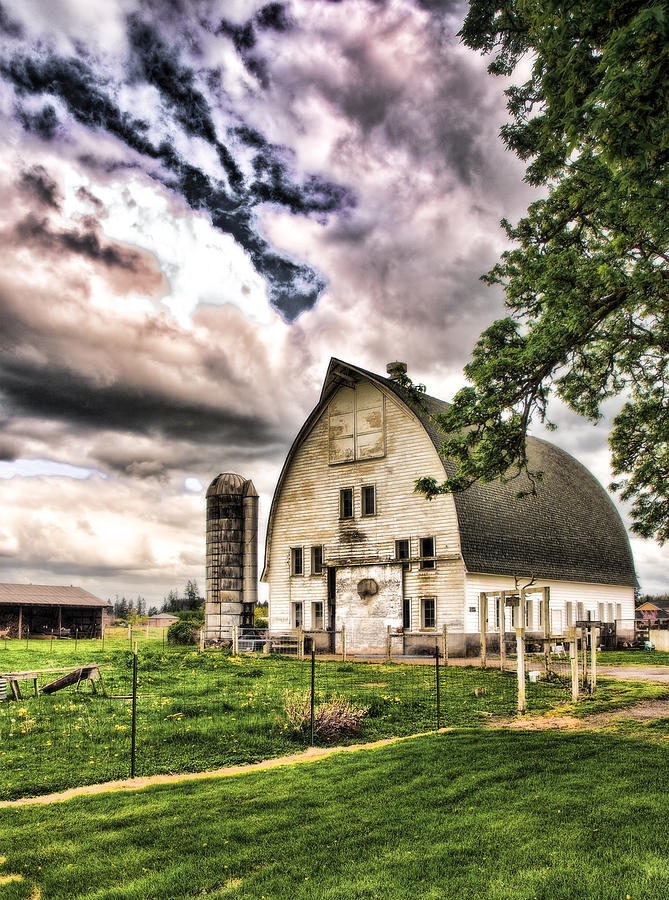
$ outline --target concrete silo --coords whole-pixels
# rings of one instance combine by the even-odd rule
[[[206,496],[206,615],[205,636],[207,640],[230,639],[233,626],[253,625],[254,608],[257,600],[258,581],[257,560],[258,495],[252,482],[237,474],[225,473],[217,476],[209,486]]]

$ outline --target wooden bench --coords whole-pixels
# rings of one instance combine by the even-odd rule
[[[20,672],[0,673],[0,678],[5,679],[9,685],[13,699],[18,700],[22,699],[21,691],[19,685],[21,681],[33,681],[34,696],[37,697],[40,690],[38,686],[38,679],[40,675],[64,672],[65,674],[43,686],[41,693],[48,694],[73,684],[77,684],[77,691],[82,680],[90,680],[94,692],[96,694],[95,681],[99,680],[104,691],[98,664],[86,664],[73,670],[69,668],[55,668]]]

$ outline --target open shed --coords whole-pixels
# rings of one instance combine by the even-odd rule
[[[103,611],[108,607],[108,603],[80,587],[68,586],[0,583],[0,631],[8,631],[8,637],[40,636],[73,637],[77,634],[81,637],[101,637]]]

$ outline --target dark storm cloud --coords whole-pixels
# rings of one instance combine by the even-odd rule
[[[107,131],[146,161],[148,174],[184,197],[193,209],[206,211],[217,229],[231,236],[247,251],[258,273],[267,279],[270,302],[289,321],[314,305],[326,283],[314,269],[274,249],[259,231],[256,215],[257,207],[267,204],[284,208],[297,215],[314,216],[320,219],[353,203],[347,190],[311,174],[299,182],[293,179],[291,153],[265,139],[258,130],[241,123],[229,127],[226,141],[217,133],[212,106],[197,82],[200,73],[180,60],[179,47],[161,36],[158,25],[133,15],[128,18],[127,31],[130,50],[128,85],[150,84],[161,96],[163,115],[172,125],[162,124],[163,137],[155,136],[158,124],[121,108],[116,99],[120,85],[101,75],[86,55],[76,58],[45,51],[16,52],[0,62],[0,73],[12,83],[19,97],[56,97],[74,120],[90,129]],[[186,157],[169,135],[172,127],[187,138],[198,138],[213,148],[225,177],[221,179]],[[52,140],[58,128],[58,115],[51,104],[36,112],[22,105],[16,113],[24,128]],[[289,19],[279,3],[261,9],[247,27],[252,37],[256,28],[278,33],[290,27]],[[232,37],[240,52],[244,41],[233,28]]]
[[[31,112],[19,107],[17,113],[19,120],[26,131],[31,132],[48,141],[54,138],[59,124],[57,115],[54,107],[50,104],[46,104],[42,109],[35,113]]]
[[[171,439],[196,436],[199,441],[240,446],[263,445],[286,439],[273,425],[252,416],[194,401],[188,403],[143,386],[124,383],[100,384],[99,380],[55,364],[42,365],[21,359],[4,357],[0,362],[0,391],[5,413],[40,417],[47,420],[66,421],[77,427],[94,430],[129,431],[139,435],[158,435]]]
[[[0,4],[0,32],[5,34],[10,37],[15,38],[19,38],[22,36],[23,32],[21,25],[12,19],[10,17],[6,11],[3,4]]]
[[[47,172],[43,166],[38,165],[22,172],[20,180],[20,186],[26,191],[36,197],[40,203],[55,210],[59,210],[62,198],[60,191],[56,183]]]
[[[116,267],[133,272],[139,271],[142,258],[139,253],[102,240],[97,224],[91,219],[87,220],[88,230],[66,230],[58,231],[51,228],[47,219],[38,217],[33,214],[29,214],[15,226],[15,237],[21,244],[35,246],[53,253],[66,252],[76,254],[110,267]]]

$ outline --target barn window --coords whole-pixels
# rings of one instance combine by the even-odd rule
[[[303,552],[302,547],[291,548],[291,575],[303,575]]]
[[[362,492],[361,496],[362,502],[362,516],[373,516],[376,514],[375,493],[375,486],[371,485],[362,486]]]
[[[435,569],[435,560],[429,557],[435,557],[435,542],[434,537],[426,537],[420,539],[420,554],[421,559],[420,564],[420,569]]]
[[[303,606],[302,602],[296,602],[292,604],[292,616],[293,624],[292,622],[294,628],[301,628],[303,624]]]
[[[340,490],[339,512],[340,518],[353,518],[353,488],[344,488]]]
[[[329,405],[329,464],[337,464],[358,460],[382,457],[385,453],[384,416],[384,398],[382,393],[370,383],[365,381],[353,387],[341,387]]]
[[[401,539],[395,541],[395,558],[398,560],[410,560],[410,539]]]
[[[423,598],[421,601],[421,626],[422,630],[434,630],[436,627],[436,602],[435,598]]]
[[[403,620],[402,624],[404,629],[410,630],[411,626],[411,599],[407,597],[403,597]]]
[[[317,630],[323,630],[323,602],[312,602],[312,629]]]
[[[323,550],[322,545],[311,546],[311,575],[321,575],[323,571]]]

